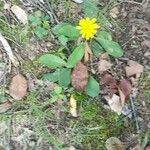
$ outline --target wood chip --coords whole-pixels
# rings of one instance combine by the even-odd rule
[[[25,78],[20,74],[17,75],[12,78],[12,79],[11,83],[9,87],[9,92],[10,96],[11,96],[16,100],[20,100],[26,95],[27,91],[27,82]]]

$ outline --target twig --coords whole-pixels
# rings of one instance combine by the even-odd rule
[[[134,102],[132,96],[130,96],[130,101],[132,109],[133,115],[133,116],[135,120],[136,125],[137,133],[139,133],[140,129],[137,118],[136,110],[134,104]]]

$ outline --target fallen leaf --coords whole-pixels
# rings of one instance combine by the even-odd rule
[[[0,32],[0,41],[2,44],[4,48],[4,49],[9,57],[10,61],[12,62],[15,67],[16,67],[20,64],[19,63],[17,59],[13,54],[12,50],[9,44],[2,34]]]
[[[28,23],[28,18],[26,13],[23,9],[16,5],[13,5],[11,8],[11,10],[19,20],[21,23],[26,24]]]
[[[93,60],[92,59],[93,54],[87,42],[85,42],[85,47],[84,51],[85,49],[84,60],[85,63],[89,61],[89,60]]]
[[[121,114],[123,106],[122,108],[122,105],[120,101],[120,97],[118,95],[114,94],[111,98],[109,96],[105,96],[105,98],[109,105],[111,109],[119,115]]]
[[[135,75],[136,75],[137,78],[140,76],[143,71],[143,66],[138,63],[135,61],[129,60],[128,62],[128,66],[125,67],[126,75],[129,77]]]
[[[106,72],[107,73],[102,74],[101,76],[101,80],[100,81],[101,85],[105,85],[101,88],[106,91],[108,91],[107,92],[110,96],[111,98],[112,96],[112,95],[116,93],[117,92],[118,92],[117,84],[116,81],[111,74]],[[106,87],[106,90],[105,89]]]
[[[98,70],[101,75],[103,72],[110,70],[108,69],[111,69],[112,64],[108,61],[108,55],[109,54],[106,53],[102,54],[98,63]]]
[[[99,59],[100,60],[108,60],[109,56],[108,53],[105,53],[101,54],[101,55]]]
[[[16,74],[18,75],[15,75],[12,79],[11,83],[9,87],[9,92],[10,96],[11,96],[16,100],[20,100],[21,99],[26,95],[27,91],[27,82],[25,78],[20,74]]]
[[[107,150],[125,150],[125,146],[123,144],[118,138],[114,137],[109,137],[111,138],[107,139],[106,144],[105,143]]]
[[[112,64],[106,60],[100,60],[98,63],[98,70],[101,75],[104,71],[109,71],[107,70],[111,69]]]
[[[122,91],[126,98],[130,95],[132,91],[132,87],[131,83],[127,80],[125,79],[124,79],[120,80],[120,81],[119,85],[118,85],[121,91]]]
[[[119,11],[117,7],[113,7],[115,8],[111,9],[110,14],[111,17],[113,18],[117,18],[119,13]]]
[[[2,104],[0,104],[0,113],[4,113],[5,112],[9,109],[11,108],[11,103],[10,102],[6,102]]]
[[[79,91],[83,91],[84,90],[86,85],[87,85],[88,79],[88,72],[87,67],[80,62],[74,67],[74,68],[72,72],[71,78],[72,80],[72,85],[75,89]]]
[[[125,95],[119,87],[118,89],[121,102],[121,105],[124,106],[125,105],[125,101],[126,97]]]
[[[71,95],[70,100],[70,112],[73,117],[77,117],[77,103],[73,95]]]
[[[145,40],[141,42],[141,46],[144,47],[149,48],[150,50],[150,41],[149,40]]]

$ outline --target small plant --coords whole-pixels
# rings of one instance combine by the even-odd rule
[[[49,28],[49,24],[48,21],[49,17],[48,16],[44,16],[41,12],[42,11],[36,11],[35,13],[29,16],[29,20],[31,24],[31,29],[33,30],[33,34],[34,34],[40,39],[44,38],[47,34],[48,35]]]
[[[95,78],[89,75],[88,75],[87,70],[89,70],[87,66],[85,66],[78,62],[81,62],[84,56],[84,64],[85,64],[90,61],[92,61],[92,57],[94,53],[95,57],[99,57],[101,53],[106,51],[107,53],[113,57],[117,58],[122,56],[123,55],[123,51],[119,44],[117,42],[113,41],[111,34],[104,28],[100,24],[97,20],[96,18],[98,13],[94,12],[97,11],[96,7],[92,5],[93,7],[92,6],[93,13],[90,13],[87,9],[83,11],[85,12],[85,18],[81,19],[78,26],[74,26],[74,25],[67,23],[61,23],[57,25],[52,29],[54,34],[56,35],[59,41],[61,46],[63,46],[68,49],[69,53],[72,53],[66,58],[62,58],[57,55],[51,54],[45,54],[41,56],[38,60],[39,63],[52,69],[55,69],[55,71],[44,75],[43,78],[44,79],[54,82],[58,82],[59,85],[63,87],[68,87],[71,82],[74,88],[79,91],[83,91],[84,90],[86,94],[92,97],[94,97],[98,96],[100,90],[99,88],[99,84],[95,79]],[[70,42],[75,44],[68,48]],[[86,5],[90,5],[88,1],[86,1]],[[84,10],[84,5],[83,4],[83,8]],[[77,76],[81,76],[82,77],[77,77]],[[84,80],[85,82],[82,81]],[[85,81],[88,80],[87,82]]]

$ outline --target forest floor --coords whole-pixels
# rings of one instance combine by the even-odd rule
[[[85,15],[81,5],[84,5],[71,0],[1,0],[0,3],[0,150],[76,150],[130,150],[150,150],[150,10],[150,2],[145,0],[132,0],[128,1],[120,0],[92,0],[99,10],[100,26],[104,26],[111,32],[113,39],[119,43],[124,51],[124,55],[119,58],[110,58],[113,67],[113,71],[117,79],[123,79],[126,75],[124,69],[130,59],[144,68],[137,79],[128,77],[126,78],[132,82],[132,88],[133,92],[126,102],[128,112],[118,115],[115,111],[111,110],[103,96],[101,91],[99,95],[94,98],[89,97],[83,92],[78,92],[70,86],[66,88],[62,88],[55,83],[41,79],[44,74],[52,70],[43,66],[38,63],[38,58],[44,54],[52,53],[63,58],[67,55],[66,49],[72,47],[73,41],[69,42],[67,47],[60,44],[58,39],[51,29],[60,22],[65,22],[77,25],[79,21]],[[72,92],[77,100],[77,110],[78,116],[75,117],[70,114],[69,101]],[[93,72],[95,78],[99,81],[99,75],[97,71],[98,58],[94,57],[92,61],[86,65],[91,67],[88,71],[92,74]],[[23,88],[23,93],[14,96],[12,89],[18,86]],[[107,143],[111,138],[116,136],[117,140],[113,142],[117,145],[114,149],[113,144]],[[43,22],[39,25],[41,28],[37,30],[31,25],[38,22]],[[14,86],[12,81],[17,74],[22,76],[17,80]],[[8,41],[12,54],[6,50],[7,44],[1,41]],[[17,8],[11,8],[16,5],[22,9],[17,12]],[[19,20],[18,13],[24,13]],[[21,87],[20,82],[26,84]],[[36,16],[33,20],[28,18]],[[12,57],[16,58],[14,63]],[[52,99],[53,98],[54,102],[50,103]],[[43,20],[44,16],[47,19]],[[102,89],[100,84],[100,90]],[[25,19],[27,16],[28,20]]]

